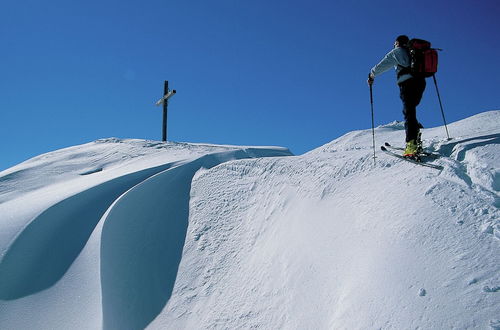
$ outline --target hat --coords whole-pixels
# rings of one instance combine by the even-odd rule
[[[397,43],[398,41],[400,45],[404,45],[408,44],[409,40],[409,37],[405,35],[399,35],[396,39]]]

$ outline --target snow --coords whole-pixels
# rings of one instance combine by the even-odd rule
[[[442,171],[418,166],[378,152],[374,163],[371,130],[357,130],[303,155],[294,157],[286,148],[167,143],[140,140],[104,139],[35,157],[0,174],[0,329],[250,329],[446,329],[500,329],[500,111],[490,111],[447,125],[453,139],[448,141],[443,126],[423,130],[424,145],[442,156],[432,162],[444,166]],[[377,145],[387,142],[401,146],[404,127],[398,121],[375,128]]]

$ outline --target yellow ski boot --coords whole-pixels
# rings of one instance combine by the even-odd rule
[[[418,147],[417,143],[415,139],[413,139],[406,143],[406,147],[403,153],[403,156],[406,157],[410,158],[414,158],[418,156]]]

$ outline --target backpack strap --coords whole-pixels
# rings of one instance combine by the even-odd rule
[[[398,64],[398,68],[400,68],[400,69],[397,75],[397,79],[398,79],[403,75],[407,74],[411,74],[411,66],[405,67],[401,65]],[[406,46],[402,46],[398,47],[401,48],[405,50],[411,62],[411,57],[409,48]]]

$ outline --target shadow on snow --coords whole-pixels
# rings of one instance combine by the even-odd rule
[[[122,194],[140,182],[153,175],[168,168],[174,164],[168,164],[125,175],[101,184],[63,200],[50,207],[30,222],[18,235],[7,251],[0,263],[0,300],[13,300],[33,294],[53,286],[66,272],[84,247],[96,225],[110,205]]]
[[[104,329],[144,329],[164,308],[172,294],[182,256],[188,224],[191,183],[194,175],[201,168],[210,168],[232,159],[239,159],[257,156],[273,156],[264,150],[255,152],[251,149],[206,155],[190,163],[169,169],[150,178],[123,195],[112,207],[104,223],[101,242],[101,276]]]

